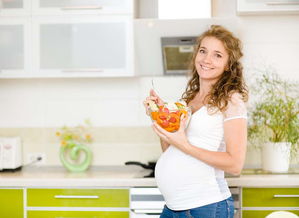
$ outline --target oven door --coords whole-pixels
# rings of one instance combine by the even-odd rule
[[[131,188],[130,191],[130,195],[131,201],[130,205],[131,211],[131,217],[136,218],[159,218],[161,214],[165,204],[164,198],[157,187],[141,188],[137,187],[135,188]]]

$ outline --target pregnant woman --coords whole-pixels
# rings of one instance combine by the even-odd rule
[[[198,37],[197,44],[192,61],[192,74],[182,97],[193,111],[189,125],[185,128],[186,119],[182,119],[179,131],[169,133],[154,122],[153,127],[154,131],[160,138],[163,152],[157,163],[155,171],[157,184],[166,202],[161,218],[179,217],[208,218],[233,218],[234,209],[231,194],[224,176],[224,172],[236,175],[240,174],[245,160],[247,137],[247,113],[245,103],[248,97],[247,89],[243,77],[243,70],[240,60],[242,56],[241,41],[229,31],[221,26],[212,25],[208,30]],[[154,101],[160,106],[163,102],[152,89],[150,95],[144,102],[145,107],[148,108],[149,102]]]

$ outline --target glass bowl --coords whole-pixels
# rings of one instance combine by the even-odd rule
[[[152,121],[155,122],[164,129],[169,132],[175,132],[180,128],[181,116],[184,114],[187,119],[185,129],[188,125],[191,117],[191,109],[190,107],[186,107],[179,109],[171,109],[167,108],[164,104],[164,106],[159,106],[159,109],[156,111],[152,111],[150,107],[149,109],[150,115]]]

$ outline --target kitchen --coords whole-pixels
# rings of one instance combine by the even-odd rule
[[[42,205],[37,208],[35,202],[25,198],[34,194],[34,188],[46,189],[67,188],[78,189],[99,188],[123,190],[132,187],[157,187],[153,178],[140,178],[152,172],[137,166],[124,166],[126,161],[138,161],[144,163],[157,160],[161,153],[158,139],[150,128],[151,121],[145,114],[142,103],[152,85],[150,81],[154,78],[155,89],[167,100],[179,99],[185,87],[186,78],[182,76],[163,76],[163,66],[160,37],[183,36],[197,36],[210,24],[215,23],[227,26],[242,39],[244,46],[244,56],[243,63],[249,80],[254,66],[273,65],[283,77],[293,80],[298,80],[298,60],[299,10],[297,5],[277,12],[273,8],[266,12],[261,12],[257,5],[252,12],[237,7],[246,1],[212,0],[211,5],[211,18],[189,19],[158,19],[157,9],[158,1],[137,0],[134,10],[133,1],[114,1],[120,8],[113,8],[105,12],[104,22],[119,23],[126,27],[127,40],[118,42],[128,45],[127,50],[121,51],[128,59],[118,57],[121,65],[113,66],[115,69],[102,72],[92,69],[82,72],[60,72],[54,69],[52,59],[56,60],[61,71],[62,67],[69,67],[71,63],[59,62],[63,55],[68,56],[66,52],[56,56],[45,53],[39,54],[41,44],[35,42],[44,42],[48,52],[55,42],[65,50],[63,38],[59,38],[50,28],[39,29],[40,24],[63,23],[65,17],[72,16],[67,22],[89,22],[94,25],[98,11],[92,10],[59,10],[41,9],[37,7],[39,1],[13,1],[16,5],[22,2],[25,9],[0,10],[0,25],[4,30],[7,25],[17,24],[14,32],[14,42],[24,41],[24,56],[18,57],[20,44],[14,43],[7,46],[11,36],[1,35],[1,64],[0,97],[2,101],[0,137],[20,137],[22,142],[22,163],[25,165],[21,171],[14,173],[0,173],[0,184],[3,189],[17,192],[12,204],[12,210],[17,212],[14,217],[48,217],[37,213],[52,206]],[[86,173],[67,173],[59,159],[60,140],[55,133],[64,125],[73,126],[81,123],[88,118],[94,127],[90,130],[94,142],[90,145],[93,155],[91,167]],[[295,173],[286,175],[244,175],[228,178],[228,182],[231,187],[243,187],[292,188],[298,196],[299,178]],[[261,168],[261,155],[259,151],[249,148],[244,168],[249,169]],[[128,212],[132,210],[127,199],[124,204],[103,206],[99,209],[92,206],[76,205],[77,210],[87,209],[92,211],[113,209]],[[93,57],[110,55],[88,48],[95,53],[88,56],[92,61],[97,62]],[[298,197],[294,202],[281,208],[290,207],[298,212]],[[114,51],[125,47],[116,43],[105,50]],[[76,58],[82,58],[84,66],[90,62],[78,52]],[[126,12],[122,15],[109,18],[118,12],[122,6]],[[44,38],[38,38],[39,30],[45,31]],[[290,166],[298,170],[298,164],[295,160]],[[42,160],[31,164],[38,156],[42,156]],[[53,204],[68,210],[67,206]],[[108,58],[106,63],[111,64],[112,60]],[[49,1],[43,1],[46,8]],[[10,54],[10,49],[18,50]],[[266,205],[267,210],[274,205]],[[75,69],[83,66],[73,65]],[[98,33],[93,33],[95,37],[99,37]],[[83,42],[78,48],[84,48]],[[127,196],[127,192],[118,195]],[[97,38],[92,38],[94,44]],[[6,205],[2,200],[0,205]],[[5,5],[8,1],[1,1]],[[99,42],[97,46],[104,46]],[[31,210],[32,215],[26,213]],[[22,210],[16,209],[19,205]],[[24,33],[18,34],[22,29]],[[85,214],[81,217],[89,217]],[[5,218],[6,214],[0,216]],[[8,70],[2,67],[7,66]],[[55,41],[51,41],[52,36]]]

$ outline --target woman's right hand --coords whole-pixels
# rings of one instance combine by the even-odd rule
[[[150,114],[149,109],[149,103],[150,101],[154,101],[158,106],[160,106],[164,105],[164,101],[159,97],[153,89],[150,90],[150,95],[147,97],[143,103],[146,110],[146,114],[148,115]]]

